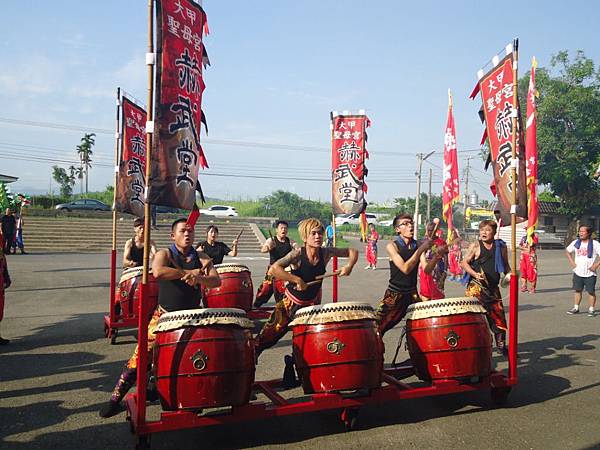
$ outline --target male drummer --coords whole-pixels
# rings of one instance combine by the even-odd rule
[[[319,304],[321,300],[321,290],[322,280],[310,285],[306,284],[315,281],[317,277],[325,274],[327,264],[332,256],[349,257],[348,263],[338,271],[338,276],[349,276],[358,258],[358,252],[354,249],[344,249],[333,247],[322,248],[324,228],[320,221],[314,218],[309,218],[300,222],[298,228],[300,236],[304,242],[304,247],[296,248],[272,264],[268,272],[275,278],[289,282],[282,300],[277,302],[273,312],[255,340],[256,344],[257,356],[264,350],[274,345],[287,331],[287,326],[293,318],[296,311],[303,307]],[[284,269],[289,266],[293,267],[290,273]]]
[[[134,231],[134,237],[126,241],[125,244],[123,256],[123,267],[128,268],[141,266],[143,265],[144,245],[144,220],[141,218],[136,218],[133,223]],[[152,260],[157,251],[155,243],[151,239],[150,244],[150,260]]]
[[[397,236],[395,240],[387,244],[386,249],[389,257],[390,271],[390,277],[388,287],[377,309],[377,322],[379,330],[382,336],[404,318],[409,305],[420,300],[417,290],[417,282],[418,268],[421,255],[432,247],[434,240],[426,239],[419,245],[414,239],[414,224],[411,214],[398,214],[393,221],[393,226]],[[444,247],[440,246],[437,251],[444,252]]]
[[[494,239],[497,229],[497,223],[492,220],[482,220],[479,225],[479,240],[470,245],[466,255],[461,264],[470,277],[466,289],[465,295],[469,297],[476,297],[485,309],[487,318],[490,328],[494,334],[498,350],[505,356],[508,352],[506,345],[506,335],[507,325],[499,286],[501,273],[509,274],[510,268],[508,260],[506,244],[502,240]]]
[[[196,249],[198,251],[206,253],[212,260],[214,264],[222,264],[225,255],[235,257],[238,253],[238,239],[236,238],[232,243],[233,249],[229,248],[224,242],[217,241],[219,231],[217,226],[213,225],[209,225],[206,230],[206,241],[200,242]]]
[[[298,248],[294,241],[287,237],[288,231],[288,223],[283,220],[276,221],[276,236],[268,238],[260,249],[261,253],[269,253],[270,259],[269,266],[264,280],[258,289],[254,305],[257,308],[268,302],[271,296],[274,292],[276,302],[279,302],[283,297],[283,293],[279,292],[274,286],[272,277],[269,273],[269,269],[274,263],[282,258],[290,252],[294,248]]]
[[[206,254],[197,251],[193,248],[194,234],[192,226],[188,224],[186,219],[179,219],[173,222],[171,230],[171,237],[174,242],[169,248],[157,252],[152,265],[153,276],[158,280],[159,287],[158,304],[148,325],[148,353],[152,352],[155,341],[154,331],[157,325],[159,317],[165,312],[199,308],[202,296],[201,284],[209,288],[220,287],[220,280],[211,260]],[[138,350],[137,345],[134,353],[126,364],[112,393],[110,400],[102,408],[99,413],[100,417],[108,418],[122,411],[121,400],[136,381],[137,374]]]

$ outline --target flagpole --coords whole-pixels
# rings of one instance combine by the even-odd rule
[[[518,283],[516,267],[517,263],[516,238],[516,224],[517,186],[517,142],[518,88],[518,37],[513,40],[513,102],[512,125],[513,132],[512,137],[512,162],[511,167],[512,189],[511,222],[511,268],[510,291],[509,330],[509,377],[516,382],[517,374],[517,354],[518,320],[517,316],[518,304]]]
[[[148,292],[147,288],[151,230],[150,215],[150,205],[148,201],[148,195],[150,183],[151,156],[153,137],[153,129],[148,125],[153,125],[154,117],[153,97],[154,93],[154,67],[156,56],[154,52],[154,45],[153,0],[148,0],[148,49],[146,57],[146,62],[148,67],[147,76],[148,80],[147,97],[146,151],[146,164],[145,177],[146,185],[144,199],[144,251],[143,264],[142,285],[139,308],[138,337],[138,364],[136,397],[137,395],[137,427],[143,426],[145,422],[146,410],[146,397],[148,362],[147,346],[148,336],[147,332],[149,311],[147,311],[147,300]]]
[[[332,300],[334,303],[338,301],[338,276],[333,277],[332,284]],[[333,191],[332,194],[332,217],[333,239],[333,247],[336,248],[336,230],[335,215],[333,211]],[[331,141],[332,148],[333,150],[334,138],[334,129],[333,112],[330,112],[330,119]],[[337,256],[333,256],[332,261],[332,269],[335,273],[338,269],[338,260]],[[332,174],[332,190],[333,188],[333,172]],[[333,164],[333,153],[332,155],[332,166]]]
[[[115,155],[114,180],[112,214],[112,240],[110,274],[110,298],[109,315],[111,324],[116,320],[115,313],[115,295],[116,273],[116,241],[117,237],[116,230],[117,217],[116,206],[117,187],[118,179],[119,157],[119,112],[121,104],[120,97],[120,89],[118,86],[117,91],[116,111],[115,132]]]

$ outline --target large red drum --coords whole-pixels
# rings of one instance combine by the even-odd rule
[[[485,315],[485,310],[476,298],[447,298],[416,303],[409,306],[406,318],[407,345],[416,374],[421,379],[427,381],[449,379],[469,380],[473,378],[489,376],[491,369],[491,335]]]
[[[156,330],[156,345],[154,355],[154,368],[159,396],[164,410],[194,410],[202,408],[229,406],[240,406],[248,403],[255,374],[255,353],[250,329],[255,326],[242,309],[195,309],[165,313],[160,317]]]
[[[143,267],[124,268],[118,286],[115,300],[120,307],[120,315],[124,318],[132,318],[138,316],[139,299],[141,295],[142,273]],[[148,273],[148,284],[149,304],[148,311],[153,311],[156,307],[158,299],[158,283],[151,273]]]
[[[250,271],[247,266],[239,264],[220,264],[215,267],[220,276],[221,282],[221,286],[214,288],[206,288],[204,292],[204,297],[205,305],[209,308],[239,308],[249,312],[252,308],[252,304],[254,296],[252,280]]]
[[[290,325],[293,329],[293,354],[296,365],[305,393],[330,392],[361,389],[372,389],[380,386],[382,377],[384,346],[375,322],[375,313],[371,305],[365,303],[345,302],[334,303],[303,308],[298,311]]]

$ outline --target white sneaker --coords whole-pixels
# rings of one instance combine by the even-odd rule
[[[572,308],[568,311],[567,310],[567,314],[571,314],[572,315],[577,314],[579,313],[579,309],[574,307]]]
[[[365,270],[367,270],[371,268],[371,266],[368,266],[364,267]]]
[[[587,316],[590,317],[595,317],[595,310],[588,310]]]

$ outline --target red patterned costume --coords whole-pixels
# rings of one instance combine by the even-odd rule
[[[536,234],[534,232],[531,245],[528,244],[527,236],[524,236],[521,240],[520,245],[521,253],[519,265],[519,269],[521,274],[521,291],[524,292],[527,290],[527,282],[531,284],[530,292],[534,294],[537,282],[537,256],[536,251],[539,240]]]

